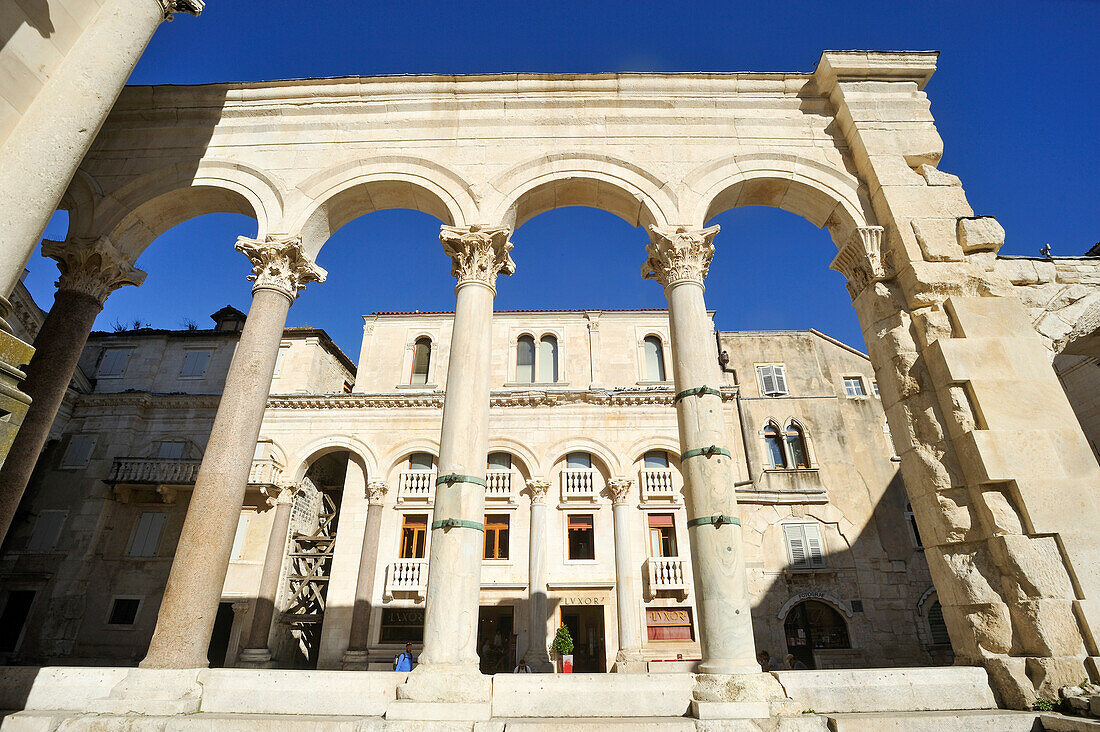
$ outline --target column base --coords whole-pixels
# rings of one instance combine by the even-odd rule
[[[491,701],[492,685],[492,677],[481,674],[477,664],[423,664],[416,667],[409,675],[405,683],[397,688],[397,701],[408,701],[438,703],[474,703],[483,702],[487,704]]]
[[[613,671],[617,673],[646,673],[648,669],[648,665],[641,651],[637,649],[629,649],[625,650],[619,650],[616,654]]]
[[[273,668],[275,664],[268,648],[247,648],[242,650],[238,657],[237,663],[237,667],[262,669],[267,668]]]
[[[368,671],[370,659],[368,650],[354,650],[348,649],[344,654],[342,658],[342,669],[350,671]]]
[[[789,698],[775,674],[761,672],[758,667],[753,673],[725,674],[699,673],[695,678],[695,684],[692,691],[692,714],[696,719],[749,718],[760,718],[781,715],[794,715],[802,711],[797,702]]]
[[[753,674],[758,674],[762,672],[759,663],[753,661],[747,663],[743,661],[733,660],[703,660],[698,667],[698,673],[702,674],[722,676]]]

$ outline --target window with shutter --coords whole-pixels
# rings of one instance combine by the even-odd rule
[[[212,351],[208,349],[190,349],[185,352],[184,359],[180,374],[180,378],[202,378],[205,374],[209,360]]]
[[[656,336],[649,336],[644,339],[644,349],[646,364],[646,379],[653,381],[665,381],[665,373],[663,355],[663,347],[661,339]]]
[[[778,396],[787,394],[787,387],[785,379],[785,366],[778,364],[756,366],[760,383],[761,392],[763,396]]]
[[[517,369],[516,382],[531,383],[535,381],[535,345],[533,337],[529,336],[521,336],[517,342]]]
[[[132,557],[151,557],[155,555],[166,520],[166,514],[153,512],[141,513],[134,535],[128,555]]]
[[[786,542],[790,567],[794,569],[821,568],[825,566],[823,542],[820,533],[818,524],[783,524],[784,538]]]
[[[811,567],[824,567],[825,565],[822,536],[821,538],[819,526],[815,524],[802,524],[805,536],[808,555]]]
[[[936,645],[950,645],[950,639],[940,603],[936,600],[929,609],[927,619],[932,643]]]
[[[775,381],[777,395],[784,395],[788,393],[787,385],[785,379],[785,367],[782,365],[773,365],[772,370]]]
[[[56,546],[65,520],[67,516],[67,511],[59,510],[41,510],[37,516],[32,534],[27,544],[26,551],[31,552],[48,552],[53,550]]]
[[[61,468],[78,468],[86,466],[95,445],[95,437],[88,435],[76,435],[71,437],[67,448],[62,459]]]
[[[275,368],[273,373],[273,377],[277,377],[280,375],[283,363],[289,349],[289,346],[280,346],[278,353]]]
[[[416,340],[414,345],[412,374],[410,384],[419,385],[427,384],[429,375],[431,356],[431,340],[425,336]]]
[[[240,559],[243,553],[243,546],[247,533],[249,518],[248,514],[242,514],[239,518],[231,553],[231,558],[235,561]]]
[[[125,371],[132,349],[126,348],[109,348],[104,350],[102,355],[97,373],[97,377],[121,377]]]
[[[557,339],[551,335],[546,335],[540,340],[539,349],[538,382],[542,383],[556,383],[558,380],[558,346]]]

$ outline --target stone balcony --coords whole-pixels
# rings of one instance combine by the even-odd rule
[[[642,501],[651,501],[674,502],[678,501],[678,492],[675,487],[674,472],[672,468],[647,468],[639,470],[639,481],[641,488]]]
[[[424,600],[427,585],[428,569],[428,560],[424,558],[415,558],[411,559],[400,559],[389,564],[387,568],[383,599],[390,602],[396,593],[415,593],[417,600]]]
[[[409,470],[399,472],[397,502],[402,503],[411,502],[430,503],[434,500],[434,490],[437,474],[436,470]]]
[[[486,475],[486,484],[485,497],[487,501],[514,503],[514,486],[517,481],[514,471],[504,470],[489,470]]]
[[[167,503],[173,503],[177,490],[195,485],[202,459],[168,458],[144,458],[127,456],[116,458],[113,463],[111,473],[105,482],[114,487],[115,494],[124,502],[128,502],[134,489],[151,488]],[[272,458],[254,460],[251,467],[248,482],[252,486],[273,486],[279,484],[283,475],[283,466]]]
[[[689,585],[686,574],[686,559],[678,557],[652,557],[646,560],[646,601],[651,601],[661,593],[666,593],[678,595],[682,601],[687,597],[689,590]]]
[[[566,468],[561,471],[561,498],[562,502],[577,501],[586,501],[593,502],[596,498],[596,471],[591,468]]]

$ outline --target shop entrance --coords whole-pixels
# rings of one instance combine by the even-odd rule
[[[561,606],[561,622],[566,625],[574,641],[574,665],[573,669],[575,673],[601,673],[606,671],[604,631],[604,606]]]
[[[482,674],[511,673],[518,662],[516,658],[516,636],[514,632],[514,608],[510,606],[481,606],[479,612],[478,637],[478,651],[480,659],[480,670]]]
[[[818,649],[845,649],[850,648],[847,626],[839,613],[827,604],[812,599],[795,605],[788,614],[784,625],[788,652],[810,669],[816,668],[813,650]]]

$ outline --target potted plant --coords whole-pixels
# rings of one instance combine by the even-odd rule
[[[572,673],[573,667],[573,658],[574,642],[568,629],[565,624],[561,624],[557,631],[552,643],[552,648],[558,655],[561,661],[561,673]]]

